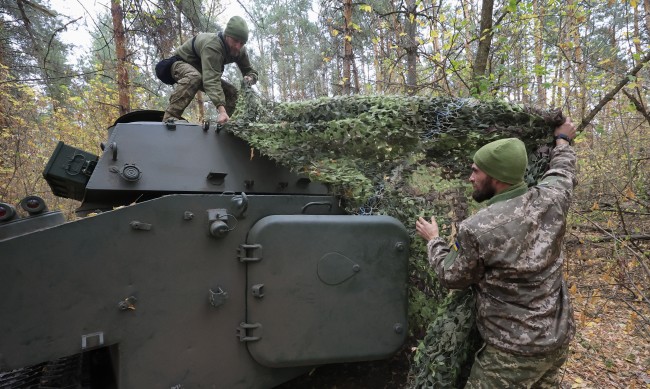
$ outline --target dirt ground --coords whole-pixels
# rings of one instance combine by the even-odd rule
[[[608,258],[607,253],[597,248],[587,248],[582,245],[573,245],[567,249],[567,281],[573,298],[577,330],[570,349],[570,357],[566,364],[561,388],[598,388],[650,388],[650,323],[644,321],[650,318],[650,308],[614,275],[618,273],[612,266],[625,266]],[[277,387],[281,389],[358,389],[407,388],[409,362],[412,351],[411,346],[407,345],[391,359],[384,361],[331,365],[316,368],[306,375]]]
[[[568,279],[573,302],[577,329],[575,338],[571,345],[570,358],[565,366],[565,373],[562,388],[650,388],[650,321],[650,307],[639,295],[638,290],[629,286],[630,276],[634,284],[648,295],[648,280],[639,277],[643,272],[637,270],[634,261],[624,259],[613,260],[610,246],[575,244],[567,249]]]

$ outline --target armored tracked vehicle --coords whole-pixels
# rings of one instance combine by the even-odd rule
[[[119,118],[109,130],[100,157],[59,142],[43,174],[55,195],[82,201],[76,213],[83,218],[66,222],[61,212],[48,210],[41,198],[30,195],[17,206],[0,202],[0,388],[64,387],[117,388],[272,388],[322,364],[383,359],[397,352],[407,336],[407,272],[409,237],[402,223],[388,216],[348,215],[327,186],[300,176],[262,156],[242,140],[225,131],[182,121],[163,123],[161,111],[138,111]]]

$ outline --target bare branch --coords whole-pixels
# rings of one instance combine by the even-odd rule
[[[650,52],[643,57],[636,66],[627,73],[611,91],[607,93],[582,121],[578,127],[578,131],[582,131],[594,118],[607,103],[612,100],[617,93],[636,76],[637,73],[643,68],[644,64],[650,61]]]
[[[628,90],[623,89],[623,93],[631,100],[635,107],[637,111],[638,112],[643,115],[650,125],[650,116],[641,101],[640,101],[633,95],[627,91]]]

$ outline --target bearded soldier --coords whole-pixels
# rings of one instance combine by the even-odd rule
[[[561,378],[559,372],[568,355],[568,348],[575,331],[572,308],[563,276],[564,255],[562,244],[571,197],[576,181],[576,155],[570,144],[577,132],[569,118],[555,130],[555,147],[552,151],[550,167],[537,186],[528,188],[523,179],[527,164],[527,154],[523,142],[514,138],[497,140],[482,147],[474,155],[470,180],[474,189],[473,197],[477,202],[487,201],[487,206],[459,224],[456,242],[450,248],[439,235],[438,226],[433,216],[430,222],[420,217],[416,222],[416,232],[427,241],[428,257],[437,274],[441,284],[452,289],[475,288],[477,295],[477,325],[484,344],[477,354],[466,388],[558,387]]]

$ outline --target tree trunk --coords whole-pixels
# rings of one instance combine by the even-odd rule
[[[571,85],[575,84],[576,101],[579,108],[579,113],[581,117],[584,117],[587,107],[584,76],[587,74],[586,66],[586,62],[583,58],[582,46],[580,36],[580,22],[576,14],[578,7],[575,0],[568,1],[568,9],[570,9],[567,22],[569,35],[568,40],[572,41],[572,45],[574,48],[574,61],[577,65],[579,70],[573,78],[567,78],[567,85]],[[569,94],[572,89],[567,88],[567,97]]]
[[[416,5],[415,0],[406,0],[406,22],[405,20],[406,39],[405,50],[407,54],[407,70],[406,91],[408,95],[415,95],[417,88],[417,70],[416,72],[417,56],[416,27]]]
[[[543,57],[543,25],[542,20],[544,16],[545,9],[543,4],[540,4],[540,0],[534,0],[533,6],[535,17],[534,31],[535,37],[535,66],[538,70],[544,68]],[[544,75],[539,70],[536,75],[537,102],[538,106],[542,107],[546,106],[547,101],[546,90],[544,86]]]
[[[373,47],[374,59],[373,57],[375,72],[375,84],[374,91],[379,94],[382,90],[383,78],[383,67],[380,58],[382,58],[381,47],[382,47],[383,35],[382,31],[380,29],[377,41],[373,41]]]
[[[351,91],[351,79],[352,57],[352,48],[351,44],[352,34],[351,28],[352,16],[352,0],[344,0],[343,8],[344,12],[344,34],[343,38],[344,46],[343,69],[343,84],[342,95],[349,95]]]
[[[129,84],[128,73],[126,63],[126,41],[125,32],[123,24],[123,15],[120,0],[111,0],[111,11],[114,33],[114,38],[116,50],[117,63],[116,67],[119,101],[118,103],[120,116],[130,112]]]
[[[481,93],[481,80],[485,78],[486,74],[488,60],[490,52],[491,46],[493,18],[492,17],[494,4],[494,0],[483,0],[481,13],[480,32],[480,39],[473,68],[473,78],[475,93]]]
[[[471,46],[470,46],[472,39],[470,29],[465,29],[464,34],[464,41],[463,45],[465,50],[467,61],[469,63],[473,62]],[[463,12],[464,19],[468,21],[472,20],[474,12],[473,5],[471,2],[461,1]]]

